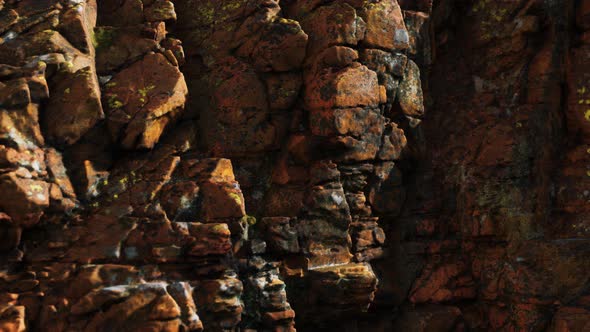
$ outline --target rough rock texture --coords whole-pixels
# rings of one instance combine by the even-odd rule
[[[581,332],[590,331],[590,186],[590,1],[389,0],[0,0],[0,331],[296,331],[538,331]]]

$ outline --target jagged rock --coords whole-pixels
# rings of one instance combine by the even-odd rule
[[[588,1],[455,1],[359,0],[328,1],[320,0],[128,0],[122,1],[0,0],[0,261],[0,329],[65,331],[100,330],[240,330],[279,331],[308,330],[380,331],[384,330],[435,331],[492,330],[523,331],[584,331],[588,329],[588,194],[590,155],[588,151]],[[108,119],[102,122],[98,107],[84,120],[86,98],[63,101],[66,84],[102,100]],[[77,82],[71,78],[89,67],[94,82]],[[36,200],[26,189],[39,184],[48,199]],[[180,112],[190,90],[189,112]],[[158,105],[142,105],[147,96]],[[126,99],[109,99],[108,92]]]
[[[287,300],[287,296],[284,282],[279,278],[278,269],[274,266],[257,257],[245,267],[249,273],[244,285],[244,296],[246,308],[245,314],[246,326],[253,328],[271,329],[285,331],[295,331],[294,326],[294,322],[295,314]]]
[[[302,84],[302,75],[297,73],[282,73],[274,75],[268,77],[265,82],[267,87],[267,94],[269,101],[271,110],[285,110],[291,108],[298,98]]]
[[[11,172],[0,175],[0,190],[6,197],[0,201],[0,208],[5,211],[12,218],[15,223],[28,227],[35,225],[39,220],[43,214],[44,210],[49,206],[49,184],[46,182],[23,177],[16,172]],[[28,172],[24,172],[26,177]]]
[[[190,255],[198,256],[217,255],[221,255],[228,254],[230,251],[232,246],[230,238],[231,234],[226,224],[195,224],[193,223],[189,225],[189,233],[195,237],[194,244],[190,247],[189,252]]]
[[[92,66],[93,62],[91,57],[82,53],[69,43],[59,32],[52,30],[43,30],[27,35],[19,36],[1,45],[0,46],[0,56],[7,64],[16,65],[23,65],[27,63],[26,59],[32,57],[39,57],[39,61],[49,60],[48,54],[52,54],[59,53],[67,55],[70,59],[59,62],[66,71],[74,72],[85,67]]]
[[[34,104],[30,104],[25,107],[18,109],[9,110],[0,108],[0,134],[5,144],[20,151],[31,150],[36,150],[45,143],[38,120],[38,106]]]
[[[305,86],[304,95],[305,105],[310,109],[320,109],[371,106],[377,106],[380,101],[380,92],[376,73],[357,63],[343,69],[324,69],[317,72],[311,77],[306,77],[306,82],[310,82]]]
[[[92,38],[93,34],[93,28],[95,27],[97,18],[97,5],[96,0],[86,0],[78,3],[63,12],[60,18],[60,22],[57,29],[78,49],[83,52],[90,54],[94,52],[94,47]]]
[[[133,0],[122,2],[115,0],[105,0],[99,3],[98,12],[98,25],[103,26],[130,26],[143,23],[144,19],[144,12],[143,14],[144,7],[142,1],[135,1]]]
[[[176,20],[177,17],[174,9],[174,5],[171,1],[165,0],[156,0],[150,5],[146,8],[144,8],[144,12],[145,20],[149,22],[160,21]]]
[[[66,251],[67,260],[78,262],[89,263],[97,260],[112,259],[117,259],[121,257],[121,246],[123,242],[129,234],[136,226],[137,221],[132,219],[120,219],[115,216],[105,216],[97,215],[88,221],[88,226],[81,226],[71,229],[71,233],[65,238],[70,241],[76,239],[76,244]]]
[[[431,39],[432,35],[430,25],[431,20],[427,14],[420,12],[404,11],[404,17],[405,23],[408,28],[409,38],[409,44],[408,53],[422,66],[430,66],[434,60],[434,51],[432,48],[432,41]]]
[[[279,19],[265,27],[261,33],[258,41],[249,54],[253,61],[254,67],[260,71],[271,71],[280,72],[289,71],[297,69],[302,65],[305,55],[308,37],[302,29],[297,21],[285,19]],[[246,43],[242,48],[248,48]],[[238,54],[243,53],[238,50]]]
[[[216,280],[206,280],[200,281],[195,290],[195,298],[197,306],[202,314],[203,323],[205,328],[214,330],[225,329],[231,329],[241,322],[241,315],[243,308],[239,298],[243,290],[243,283],[230,274]]]
[[[22,332],[26,331],[26,325],[25,306],[19,306],[7,305],[0,308],[0,327],[3,331],[14,332]]]
[[[148,33],[150,29],[148,26],[114,27],[103,26],[95,28],[94,33],[94,42],[96,46],[96,67],[99,74],[108,74],[118,69],[127,63],[135,61],[145,54],[158,48],[158,42],[157,38],[150,38]]]
[[[386,214],[398,214],[405,199],[405,191],[402,185],[402,175],[400,171],[393,162],[384,162],[384,163],[376,165],[374,179],[371,184],[369,193],[368,200],[374,210]]]
[[[216,65],[212,74],[209,78],[209,84],[212,88],[210,105],[211,113],[204,118],[202,127],[205,132],[205,139],[212,150],[237,155],[244,154],[246,150],[251,151],[263,151],[273,146],[276,138],[276,130],[273,124],[266,121],[269,109],[268,96],[263,82],[251,66],[235,58],[226,58]]]
[[[368,3],[360,10],[359,15],[366,23],[366,34],[363,40],[364,43],[371,47],[389,50],[403,50],[409,47],[409,35],[404,23],[404,19],[399,5],[396,0],[382,0],[374,3]]]
[[[403,78],[399,85],[397,92],[397,96],[400,108],[405,115],[413,117],[420,117],[424,115],[424,111],[423,96],[419,68],[412,60],[408,60]]]
[[[180,324],[179,318],[180,314],[180,310],[172,298],[166,292],[165,285],[155,283],[139,285],[131,295],[121,302],[111,306],[101,315],[95,315],[87,327],[88,330],[97,331],[107,328],[124,329],[135,329],[158,328],[158,330],[166,330],[170,331],[177,330]],[[136,315],[137,312],[141,312],[145,315]]]
[[[411,292],[410,299],[413,303],[418,303],[433,302],[437,303],[449,301],[455,299],[467,299],[475,297],[475,289],[473,289],[473,282],[466,270],[467,268],[464,263],[460,262],[443,263],[438,266],[434,261],[431,265],[427,265],[423,271],[423,275],[417,279]]]
[[[188,91],[183,77],[178,68],[174,66],[162,55],[156,53],[147,55],[141,60],[114,76],[106,88],[103,98],[111,135],[120,142],[121,146],[127,149],[142,148],[151,148],[157,143],[165,129],[174,123],[180,114],[184,105]],[[141,81],[137,82],[134,77],[141,77]]]
[[[336,67],[340,68],[349,66],[358,60],[359,56],[358,52],[350,47],[342,46],[333,46],[326,49],[319,53],[316,57],[312,58],[307,58],[313,60],[312,65],[319,67]]]
[[[70,145],[76,142],[87,132],[101,120],[105,118],[102,107],[100,90],[96,74],[91,67],[85,67],[72,74],[68,74],[61,78],[60,82],[53,87],[51,91],[51,98],[46,108],[43,118],[43,123],[46,130],[47,138],[53,142],[60,144]]]
[[[5,82],[0,86],[0,98],[2,98],[2,106],[8,108],[12,108],[21,106],[25,106],[31,103],[31,94],[29,88],[24,79],[16,79],[18,80]]]
[[[167,287],[167,291],[174,299],[180,308],[181,310],[181,319],[185,327],[190,331],[200,331],[204,328],[202,322],[197,314],[196,306],[192,294],[192,288],[187,282],[174,282]]]
[[[397,127],[396,123],[391,123],[386,125],[383,137],[383,142],[380,150],[378,154],[378,158],[385,161],[392,160],[396,160],[400,159],[407,145],[407,139],[405,135],[403,130]]]
[[[343,314],[357,314],[367,310],[369,303],[372,301],[377,284],[377,280],[370,266],[364,263],[335,266],[318,268],[310,271],[309,277],[309,288],[316,290],[307,300],[304,307],[300,308],[294,308],[302,315],[319,315],[325,319]]]
[[[19,18],[19,13],[12,9],[7,9],[0,14],[0,33],[4,33],[5,32],[13,25],[17,22]]]
[[[328,47],[336,45],[355,45],[365,37],[365,23],[357,14],[355,9],[346,3],[336,2],[326,6],[319,7],[308,16],[300,22],[303,29],[309,36],[307,55],[309,57]]]
[[[298,253],[300,250],[298,241],[297,232],[291,224],[291,219],[284,217],[268,217],[261,220],[262,227],[264,227],[264,238],[267,243],[270,252],[274,254],[281,254]]]
[[[310,112],[310,128],[313,134],[321,136],[349,135],[353,137],[361,137],[365,135],[373,133],[380,136],[383,130],[385,119],[380,115],[378,110],[373,109],[355,108],[343,108],[341,109],[323,109],[315,110]]]

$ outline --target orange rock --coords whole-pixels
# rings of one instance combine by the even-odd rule
[[[44,125],[47,129],[47,135],[50,140],[59,144],[65,144],[70,145],[76,142],[99,121],[104,118],[104,115],[100,98],[101,95],[96,74],[91,67],[86,67],[72,74],[68,74],[60,79],[60,83],[55,86],[52,90],[51,98],[44,114],[43,121]]]
[[[357,14],[355,9],[346,3],[340,2],[336,2],[329,5],[320,7],[314,11],[300,23],[303,29],[309,36],[307,56],[311,57],[328,47],[338,45],[355,45],[365,36],[365,23]]]
[[[273,71],[277,72],[290,71],[300,68],[305,57],[308,37],[297,21],[285,19],[281,18],[266,26],[264,31],[261,32],[260,39],[251,54],[254,66],[260,71]]]
[[[25,306],[16,306],[8,305],[0,308],[0,330],[8,332],[24,332],[28,329],[26,327],[25,314]]]
[[[242,192],[241,191],[237,182],[221,182],[207,181],[202,184],[201,187],[203,207],[202,212],[202,218],[208,222],[222,218],[239,218],[245,216],[245,204]]]
[[[376,73],[357,63],[343,69],[322,69],[305,79],[306,83],[304,95],[305,104],[307,108],[312,110],[319,109],[371,106],[377,106],[380,101],[380,91]]]
[[[100,43],[97,42],[96,59],[96,64],[97,72],[101,75],[109,74],[116,70],[126,63],[133,61],[150,51],[155,51],[158,46],[158,41],[153,38],[148,38],[146,35],[147,26],[120,27],[102,26],[95,28],[95,34],[101,37]]]
[[[139,148],[152,148],[159,140],[165,129],[176,121],[184,106],[188,90],[182,73],[161,54],[148,54],[141,60],[117,74],[108,84],[103,97],[110,131],[114,139],[119,138],[121,146],[128,149]],[[141,77],[141,81],[137,81],[136,77]]]
[[[47,182],[20,177],[16,172],[11,172],[0,175],[0,190],[3,194],[3,198],[0,202],[0,209],[4,210],[12,219],[16,224],[28,227],[35,225],[43,214],[43,212],[49,205],[49,185]]]
[[[269,104],[271,110],[285,110],[291,108],[299,96],[302,83],[302,75],[298,73],[286,73],[280,74],[271,75],[266,79],[267,93],[270,105]]]
[[[381,0],[378,2],[368,3],[360,10],[359,14],[366,23],[366,34],[362,42],[370,47],[389,50],[406,50],[409,46],[409,36],[405,26],[404,19],[399,5],[396,0]]]
[[[346,67],[353,64],[354,62],[358,60],[359,56],[358,52],[350,47],[342,46],[332,46],[322,51],[316,56],[312,58],[308,58],[307,66],[316,66],[317,68],[328,67]]]

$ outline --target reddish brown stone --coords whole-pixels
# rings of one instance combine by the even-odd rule
[[[355,45],[365,36],[365,23],[357,14],[355,9],[346,3],[336,2],[330,5],[319,7],[301,22],[303,29],[309,36],[309,41],[307,55],[309,57],[328,47],[336,45]]]
[[[403,50],[409,47],[409,35],[405,26],[401,10],[396,0],[381,0],[374,3],[368,3],[361,9],[359,14],[366,23],[366,35],[362,41],[370,47],[389,50]]]
[[[25,312],[26,308],[23,306],[19,306],[7,305],[0,308],[0,329],[4,331],[11,332],[22,332],[26,331],[26,319]]]
[[[404,114],[413,117],[420,117],[424,115],[424,110],[422,86],[420,78],[420,71],[417,65],[412,60],[408,60],[404,76],[397,90],[397,96],[400,107]]]
[[[565,307],[559,309],[555,315],[549,331],[555,332],[559,332],[572,331],[570,332],[584,331],[590,328],[590,311],[583,308],[569,307]]]
[[[588,19],[590,15],[590,2],[587,0],[581,0],[576,9],[576,22],[579,27],[585,30],[589,30],[590,28],[590,24],[588,23]]]
[[[108,74],[124,65],[125,63],[134,61],[150,51],[156,50],[159,42],[154,38],[148,38],[146,31],[150,29],[146,26],[120,27],[106,27],[98,27],[95,29],[96,49],[96,68],[100,75]]]
[[[305,88],[304,97],[306,106],[310,109],[325,109],[339,107],[351,107],[376,106],[380,103],[379,88],[376,73],[370,70],[366,67],[357,63],[343,69],[324,69],[320,70],[312,76],[306,78],[307,84]]]
[[[295,70],[301,67],[305,56],[308,36],[301,28],[297,21],[283,19],[279,19],[267,26],[261,34],[260,39],[251,54],[255,68],[261,71],[272,71],[279,72]]]
[[[122,71],[109,82],[103,98],[110,130],[113,138],[120,140],[121,146],[128,149],[139,148],[151,148],[156,144],[167,127],[173,124],[182,110],[188,92],[184,78],[178,69],[168,62],[162,54],[149,54],[128,68]],[[136,82],[135,77],[142,77],[141,82]]]
[[[43,213],[44,209],[49,206],[49,184],[45,182],[21,177],[15,172],[11,172],[0,175],[0,192],[4,193],[4,198],[0,202],[0,208],[7,212],[14,222],[25,227],[32,226],[38,222]]]
[[[96,74],[91,67],[87,67],[81,69],[74,73],[61,78],[60,84],[55,85],[51,92],[51,98],[44,114],[43,121],[44,125],[47,129],[46,133],[50,140],[59,144],[63,144],[70,145],[76,142],[89,130],[97,124],[97,122],[103,119],[104,115],[100,98],[101,95]]]

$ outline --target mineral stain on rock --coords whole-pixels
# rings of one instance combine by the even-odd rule
[[[590,194],[590,1],[309,0],[0,0],[0,331],[449,331],[590,331]]]

